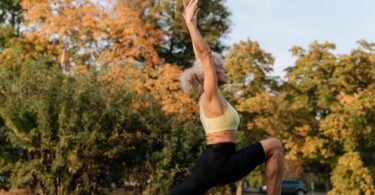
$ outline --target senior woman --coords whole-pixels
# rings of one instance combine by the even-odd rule
[[[267,188],[267,193],[271,195],[281,194],[281,182],[283,174],[283,148],[280,141],[275,138],[270,138],[254,143],[243,149],[237,151],[235,146],[237,129],[240,121],[239,115],[235,109],[225,98],[220,90],[220,86],[227,83],[227,72],[223,66],[224,62],[220,55],[211,51],[208,45],[204,40],[197,26],[198,0],[190,0],[188,3],[184,0],[184,18],[192,40],[195,55],[197,60],[192,67],[184,71],[181,77],[181,82],[184,92],[189,95],[195,94],[197,98],[201,121],[206,134],[206,148],[201,155],[192,170],[191,175],[175,188],[171,195],[192,195],[203,194],[213,187],[238,181],[250,173],[258,165],[265,163],[265,172]],[[195,88],[198,93],[191,93]]]

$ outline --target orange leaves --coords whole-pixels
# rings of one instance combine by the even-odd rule
[[[141,19],[138,12],[131,9],[124,3],[118,2],[112,6],[100,6],[88,0],[79,1],[71,0],[51,0],[53,1],[24,0],[22,4],[24,11],[25,23],[28,30],[24,35],[30,40],[37,40],[39,44],[48,45],[52,45],[57,59],[61,59],[62,63],[68,63],[73,66],[81,64],[87,64],[92,66],[96,64],[101,66],[112,65],[114,61],[122,60],[137,61],[143,63],[147,66],[154,66],[159,63],[158,55],[155,46],[159,44],[159,40],[162,33],[149,25],[145,25]]]
[[[25,18],[25,24],[28,25],[29,25],[35,21],[29,19],[31,19],[31,18],[40,20],[44,20],[48,18],[48,13],[51,9],[49,5],[45,2],[48,2],[44,0],[22,0],[22,6],[24,10],[24,13],[28,13],[27,14]]]
[[[89,68],[88,66],[84,65],[80,65],[72,67],[72,69],[71,70],[75,72],[83,73],[88,72]]]
[[[145,86],[155,98],[161,102],[162,106],[162,111],[173,116],[176,120],[188,120],[192,118],[195,113],[197,108],[197,104],[194,99],[190,98],[181,92],[180,87],[179,78],[181,74],[181,69],[174,65],[166,64],[159,69],[157,73],[157,78],[151,79],[146,81]]]
[[[15,55],[14,57],[13,50],[9,48],[7,48],[3,50],[0,57],[1,61],[8,61],[14,59]]]
[[[157,53],[154,47],[159,44],[159,39],[161,35],[161,32],[153,28],[153,26],[143,24],[143,23],[139,15],[136,11],[132,10],[124,3],[119,2],[119,3],[115,5],[111,11],[112,11],[103,22],[106,27],[107,32],[106,36],[115,40],[112,44],[110,50],[115,57],[125,57],[137,59],[137,58],[142,57],[144,58],[146,65],[150,65],[157,64],[159,60]]]
[[[192,118],[196,112],[197,104],[194,99],[187,97],[189,96],[184,95],[180,88],[179,78],[181,74],[181,69],[174,65],[167,64],[161,67],[157,70],[150,68],[138,68],[130,64],[125,65],[117,65],[110,67],[107,73],[103,78],[103,79],[113,83],[114,85],[119,84],[127,85],[127,89],[132,90],[136,93],[141,94],[141,93],[150,95],[160,103],[162,112],[168,115],[172,115],[172,120],[184,121],[192,119]],[[140,104],[139,102],[134,102],[133,106],[136,110],[147,105]]]

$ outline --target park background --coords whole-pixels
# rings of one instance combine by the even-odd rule
[[[124,188],[127,193],[142,194],[167,194],[188,175],[195,161],[204,148],[204,134],[197,111],[196,99],[188,97],[181,92],[179,80],[182,71],[193,63],[194,57],[190,39],[181,14],[183,1],[168,0],[156,1],[128,0],[106,1],[69,0],[1,0],[0,8],[0,188],[5,190],[14,189],[28,189],[37,194],[71,194],[102,193],[110,187]],[[238,148],[268,137],[277,137],[284,143],[286,161],[285,177],[303,180],[310,189],[336,194],[374,194],[375,156],[375,55],[373,15],[374,3],[370,1],[333,1],[325,2],[254,0],[243,1],[203,0],[198,3],[201,8],[198,23],[203,35],[213,50],[225,55],[230,82],[222,88],[225,95],[241,114]],[[212,189],[209,194],[230,194],[240,190],[243,182],[254,188],[264,186],[263,167],[260,166],[241,182]]]

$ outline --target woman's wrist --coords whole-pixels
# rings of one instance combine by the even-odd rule
[[[186,24],[188,28],[197,27],[196,24],[196,22],[192,21],[185,21]]]

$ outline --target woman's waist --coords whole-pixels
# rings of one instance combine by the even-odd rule
[[[235,143],[236,141],[236,137],[237,131],[235,130],[228,130],[224,131],[210,133],[207,133],[206,135],[206,139],[207,145],[211,144],[226,143]]]

